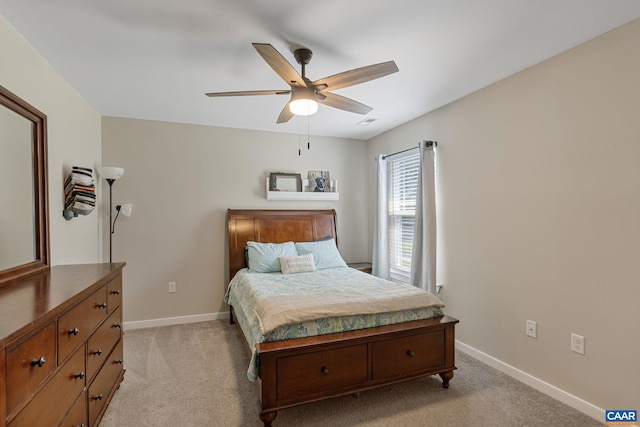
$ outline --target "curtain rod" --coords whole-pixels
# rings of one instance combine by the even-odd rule
[[[381,158],[385,159],[389,157],[394,156],[417,148],[419,147],[413,147],[408,149],[407,149],[394,153],[386,155],[385,155]],[[437,142],[435,141],[422,141],[425,143],[426,147],[437,147]]]

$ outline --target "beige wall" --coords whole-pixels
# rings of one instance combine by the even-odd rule
[[[53,265],[62,264],[96,262],[100,260],[99,227],[99,215],[95,213],[68,221],[62,217],[63,203],[63,178],[73,165],[92,167],[100,163],[101,149],[101,117],[58,73],[1,15],[0,18],[0,84],[47,115],[48,123],[48,153],[51,261]]]
[[[227,260],[226,210],[231,208],[290,209],[314,209],[335,208],[338,214],[339,246],[346,261],[364,261],[368,254],[367,171],[365,161],[367,149],[364,141],[329,138],[312,138],[310,152],[303,143],[302,155],[298,157],[298,135],[292,135],[160,122],[104,117],[103,122],[103,157],[105,164],[123,167],[126,174],[113,185],[114,205],[129,202],[134,203],[132,217],[118,219],[113,240],[114,259],[127,261],[126,298],[124,316],[126,322],[227,312],[223,297],[228,281]],[[327,170],[339,181],[340,201],[301,201],[287,202],[266,200],[265,179],[270,172],[292,172],[306,174],[308,170]],[[177,294],[168,294],[168,284],[171,280],[177,282]]]
[[[463,343],[603,409],[638,408],[640,376],[640,341],[638,312],[640,265],[640,26],[639,20],[395,129],[370,141],[369,156],[406,148],[421,139],[438,140],[437,177],[439,232],[438,281],[445,284],[446,311],[461,320],[456,337]],[[570,333],[586,336],[586,355],[570,353]],[[525,337],[525,319],[537,321],[538,339]]]

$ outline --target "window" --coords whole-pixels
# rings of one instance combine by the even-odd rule
[[[419,154],[416,148],[389,160],[388,165],[389,189],[388,193],[389,203],[389,236],[390,268],[391,277],[400,280],[408,282],[410,277],[415,218],[416,200],[419,171]]]

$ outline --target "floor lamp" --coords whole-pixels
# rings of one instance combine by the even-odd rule
[[[112,222],[112,186],[115,181],[121,177],[124,173],[124,169],[117,167],[110,167],[104,166],[97,168],[98,174],[102,177],[108,182],[109,186],[109,263],[112,263],[112,231],[113,227]]]

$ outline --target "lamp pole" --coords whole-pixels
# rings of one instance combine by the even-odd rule
[[[109,262],[111,265],[112,261],[112,186],[115,181],[115,179],[111,179],[107,178],[106,181],[108,182],[109,186]]]

